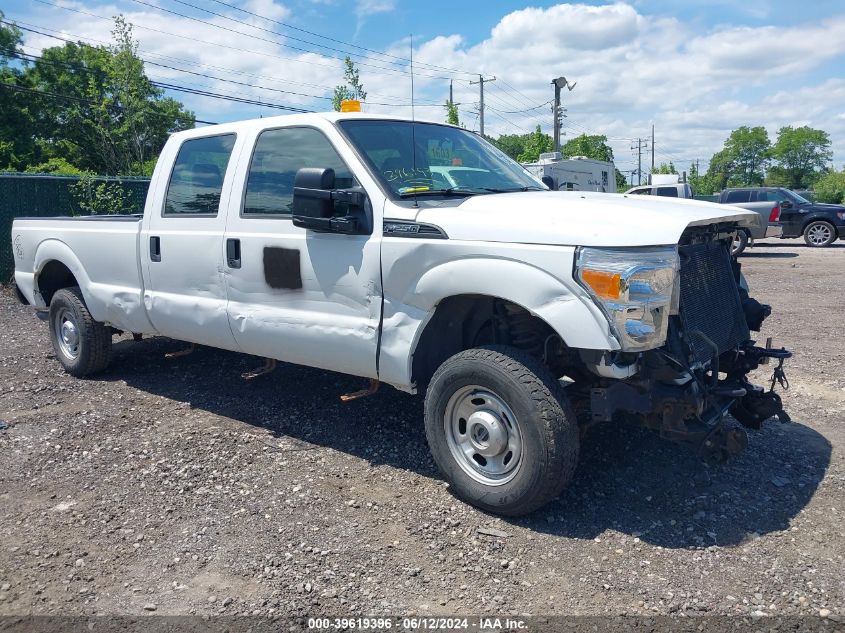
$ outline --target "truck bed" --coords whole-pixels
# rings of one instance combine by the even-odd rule
[[[110,215],[104,216],[18,218],[13,221],[12,236],[15,265],[15,281],[25,299],[38,308],[47,308],[47,300],[34,286],[35,271],[40,271],[53,258],[67,263],[67,267],[80,285],[84,285],[89,289],[88,306],[94,318],[122,330],[148,332],[153,330],[143,307],[143,295],[139,253],[141,215]],[[50,291],[46,288],[40,288],[45,293]],[[57,275],[66,272],[56,271]]]

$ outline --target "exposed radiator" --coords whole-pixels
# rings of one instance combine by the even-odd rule
[[[680,281],[680,315],[685,335],[696,361],[708,361],[713,355],[713,347],[695,332],[700,331],[715,344],[721,354],[748,340],[750,334],[741,306],[737,285],[732,271],[730,255],[726,245],[718,242],[681,246],[679,250],[681,258]]]

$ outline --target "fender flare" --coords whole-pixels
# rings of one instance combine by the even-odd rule
[[[36,306],[43,308],[47,307],[38,287],[38,279],[47,264],[53,261],[57,261],[67,267],[77,281],[87,305],[91,310],[90,297],[90,287],[91,281],[82,264],[69,246],[60,240],[53,238],[42,241],[37,247],[33,262],[34,280],[33,292]],[[92,316],[96,317],[92,309]]]

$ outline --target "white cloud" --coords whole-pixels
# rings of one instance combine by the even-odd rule
[[[390,12],[394,10],[395,6],[395,0],[356,0],[356,13],[360,18],[376,14]]]
[[[498,78],[486,86],[486,132],[496,134],[528,131],[540,123],[547,132],[552,125],[549,107],[536,108],[552,99],[551,79],[562,75],[578,83],[575,91],[563,93],[569,117],[563,124],[569,137],[586,130],[611,136],[619,165],[631,166],[630,137],[648,137],[653,121],[657,130],[657,160],[707,158],[720,147],[730,130],[740,125],[765,125],[773,137],[779,126],[808,124],[831,133],[837,165],[845,161],[845,79],[820,77],[817,69],[845,58],[845,12],[814,23],[779,27],[722,26],[703,31],[679,18],[646,14],[643,5],[618,3],[599,6],[564,4],[543,8],[530,7],[504,15],[483,40],[471,42],[448,21],[442,23],[448,30],[414,44],[416,115],[442,121],[450,77],[454,78],[455,98],[469,127],[477,125],[478,86],[468,85],[480,73]],[[203,24],[151,10],[126,12],[148,60],[266,88],[247,87],[148,65],[148,73],[155,79],[271,102],[325,110],[329,101],[302,95],[330,96],[332,87],[342,81],[342,64],[336,53],[305,53],[283,47],[304,45],[216,17]],[[409,114],[409,107],[381,106],[375,103],[409,104],[410,86],[406,62],[373,54],[356,58],[369,99],[368,111]],[[53,10],[36,9],[32,22],[108,42],[112,22]],[[190,95],[177,95],[203,119],[218,120],[271,114],[270,108],[247,107]],[[249,0],[243,7],[276,20],[292,19],[288,7],[273,0]],[[370,16],[395,10],[395,0],[358,0],[354,6],[359,25]],[[403,59],[409,56],[409,39],[400,38],[384,52]],[[105,17],[121,12],[114,4],[74,6]],[[26,34],[27,45],[37,47],[57,45],[56,41]],[[268,23],[233,11],[231,16],[268,29]],[[337,4],[316,9],[330,14]],[[240,36],[219,26],[244,32]]]

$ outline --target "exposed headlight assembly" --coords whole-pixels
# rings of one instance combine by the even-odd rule
[[[584,287],[607,316],[612,330],[620,342],[623,351],[640,351],[658,347],[666,341],[669,314],[677,314],[679,297],[679,261],[677,246],[637,249],[617,248],[579,248],[576,260],[576,279]]]

